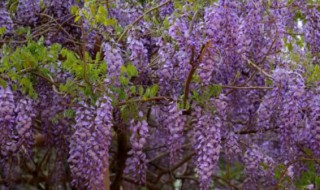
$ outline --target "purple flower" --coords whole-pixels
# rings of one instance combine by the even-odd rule
[[[186,124],[186,119],[188,118],[182,114],[182,110],[179,110],[175,102],[171,102],[169,106],[168,116],[167,118],[164,122],[164,124],[169,132],[169,142],[168,142],[170,153],[170,159],[171,165],[173,165],[181,158],[183,154],[182,150],[182,146],[184,142],[184,135],[183,131]]]
[[[146,142],[147,137],[148,135],[148,131],[149,131],[147,122],[143,119],[143,113],[139,111],[139,117],[137,121],[133,120],[131,121],[130,126],[131,134],[130,141],[131,145],[131,149],[128,154],[130,156],[127,161],[126,166],[125,172],[128,173],[132,172],[135,179],[140,185],[144,184],[146,181],[146,175],[147,161],[145,153],[143,152],[143,148]]]
[[[15,106],[14,101],[14,97],[13,92],[12,92],[10,87],[4,88],[0,87],[0,124],[1,126],[0,139],[1,155],[5,157],[9,156],[10,152],[12,152],[16,150],[15,143],[11,140],[15,138],[14,137],[13,130],[14,132],[14,124],[15,120],[14,113]]]
[[[194,149],[196,153],[196,161],[197,173],[200,179],[200,190],[208,190],[210,186],[211,180],[212,175],[214,171],[214,168],[218,162],[220,154],[221,144],[221,137],[220,133],[221,123],[220,118],[216,116],[212,116],[210,113],[206,112],[199,107],[194,111],[196,111],[195,116],[197,118],[197,122],[194,128],[194,136],[193,143]]]
[[[30,156],[32,152],[32,147],[34,139],[33,136],[32,124],[32,120],[36,115],[34,108],[34,104],[32,100],[33,99],[27,98],[23,99],[20,99],[16,106],[15,111],[17,115],[15,119],[16,121],[16,128],[18,141],[17,143],[17,147],[19,147],[19,151],[27,151],[28,155]]]
[[[108,164],[109,154],[109,148],[111,141],[112,113],[111,98],[104,96],[99,99],[96,105],[96,109],[83,103],[83,107],[78,109],[76,113],[76,124],[74,127],[75,131],[71,138],[70,147],[70,156],[68,160],[73,178],[73,184],[78,188],[85,186],[90,189],[100,188],[104,186],[103,182],[109,163]]]
[[[14,29],[13,27],[13,23],[11,18],[8,12],[7,11],[5,6],[5,2],[1,2],[0,7],[0,27],[4,27],[6,30],[5,34],[10,34],[12,33]]]
[[[120,75],[122,65],[124,65],[124,61],[121,54],[121,50],[119,46],[120,45],[114,44],[106,43],[103,45],[104,49],[104,60],[106,61],[108,68],[108,75],[110,79],[114,79],[116,83],[118,79],[118,78]]]
[[[17,9],[16,17],[17,21],[23,25],[35,25],[38,21],[40,10],[40,4],[39,0],[19,0],[19,3]]]

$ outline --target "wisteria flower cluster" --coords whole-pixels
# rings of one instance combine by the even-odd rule
[[[102,0],[0,0],[0,189],[118,190],[123,189],[180,190],[239,189],[253,190],[262,189],[320,189],[320,4],[319,0],[160,0]]]

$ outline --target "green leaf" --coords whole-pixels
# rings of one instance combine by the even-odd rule
[[[0,84],[4,89],[7,85],[7,81],[1,78],[0,79]]]
[[[222,89],[221,85],[213,85],[209,86],[209,93],[210,97],[214,96],[212,97],[218,97],[220,94],[222,90]]]
[[[153,97],[157,95],[158,90],[158,86],[159,85],[155,84],[151,87],[150,92],[150,97]]]
[[[25,94],[28,94],[30,97],[35,98],[36,96],[35,92],[34,91],[32,83],[29,78],[21,78],[19,82],[20,82],[21,87],[21,91]]]
[[[269,79],[266,79],[266,84],[268,85],[272,85],[273,83],[273,81]]]
[[[72,11],[70,12],[74,15],[78,15],[79,13],[79,7],[77,6],[72,6],[70,11]]]
[[[101,5],[100,5],[98,9],[98,10],[97,14],[101,15],[105,17],[107,17],[107,11],[105,6]]]
[[[59,91],[67,93],[72,95],[76,94],[77,89],[77,85],[74,81],[70,80],[69,80],[64,84],[60,84],[59,89]]]
[[[120,25],[116,25],[118,26],[115,26],[115,30],[117,35],[118,35],[122,34],[123,30],[123,29]]]
[[[292,43],[289,43],[288,46],[288,50],[291,51],[293,50],[293,46]]]
[[[81,16],[76,16],[74,20],[75,23],[79,21],[81,18]]]
[[[106,26],[117,26],[117,20],[113,19],[104,19],[106,20],[102,23]]]
[[[119,95],[119,99],[122,100],[126,100],[127,98],[127,94],[123,88],[121,89],[120,90]]]
[[[124,64],[123,66],[122,64],[120,72],[122,75],[127,73],[127,69]]]
[[[288,0],[287,2],[287,6],[288,5],[292,4],[294,0]]]
[[[275,179],[277,179],[278,180],[282,174],[285,168],[285,165],[283,164],[278,165],[275,169],[275,176],[274,174]]]
[[[130,91],[132,94],[136,94],[137,88],[136,90],[136,86],[132,86],[130,87]]]
[[[75,111],[71,109],[68,109],[63,112],[63,116],[67,118],[74,118],[75,114]]]
[[[6,28],[4,27],[0,27],[0,36],[5,34],[6,30]]]
[[[138,89],[140,97],[141,95],[142,97],[144,93],[144,89],[143,86],[139,86]]]
[[[129,79],[123,76],[120,76],[120,84],[124,85],[125,86],[129,84]]]
[[[133,64],[128,64],[127,67],[127,73],[129,77],[130,78],[131,78],[138,75],[138,72],[136,68]]]
[[[169,29],[170,25],[169,21],[169,17],[167,15],[163,21],[163,25],[164,29]]]
[[[143,95],[143,99],[146,99],[152,96],[149,95],[151,95],[151,91],[150,88],[147,88],[145,94]]]
[[[197,90],[193,90],[195,91],[192,91],[193,98],[194,100],[198,100],[199,98],[199,94]]]

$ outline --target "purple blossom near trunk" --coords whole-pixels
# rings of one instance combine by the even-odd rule
[[[70,147],[70,156],[68,160],[73,178],[73,185],[79,188],[86,187],[90,189],[102,189],[104,186],[104,182],[105,174],[108,168],[109,149],[111,138],[112,116],[111,98],[104,96],[96,103],[97,108],[91,107],[85,104],[76,111],[76,124],[74,127],[75,131],[71,138]]]
[[[188,118],[182,114],[182,110],[179,110],[177,106],[174,102],[171,102],[169,106],[168,116],[166,120],[164,122],[170,134],[168,143],[170,152],[170,159],[171,165],[174,165],[182,156],[183,155],[182,146],[184,142],[184,136],[183,131],[186,124],[186,119]]]
[[[16,179],[17,175],[15,169],[15,160],[11,161],[13,153],[17,150],[16,138],[14,134],[15,128],[15,115],[14,110],[15,108],[14,95],[10,87],[5,87],[7,88],[0,87],[0,144],[0,150],[1,148],[0,156],[1,154],[0,161],[0,167],[3,178],[8,181],[7,186],[11,188],[13,184],[12,180]]]
[[[133,120],[130,122],[131,138],[130,136],[131,149],[128,153],[130,157],[127,160],[125,172],[128,173],[132,172],[136,182],[140,185],[143,185],[146,181],[146,176],[147,162],[146,155],[143,151],[143,148],[146,143],[146,139],[148,135],[149,130],[148,127],[148,123],[142,118],[144,113],[140,112],[139,113],[139,120]]]
[[[15,126],[17,133],[17,140],[18,138],[17,145],[18,151],[28,155],[29,156],[31,156],[32,150],[32,148],[34,141],[32,126],[33,119],[36,115],[34,108],[34,104],[32,99],[28,98],[24,98],[26,99],[20,99],[15,108],[16,116],[15,121],[16,119],[16,126]]]
[[[14,112],[15,106],[14,101],[14,97],[13,92],[12,92],[10,87],[4,88],[0,87],[0,119],[1,127],[0,140],[1,154],[4,159],[7,155],[8,157],[11,151],[12,152],[16,150],[15,143],[11,141],[14,139],[14,133],[13,135],[14,129],[14,125],[15,119]]]
[[[214,170],[214,168],[218,162],[220,154],[221,144],[221,138],[220,134],[221,122],[219,117],[213,116],[211,114],[202,112],[199,106],[196,110],[195,117],[198,119],[194,127],[194,136],[193,143],[194,149],[196,153],[196,171],[199,176],[200,184],[200,190],[208,190],[210,186],[211,180]]]

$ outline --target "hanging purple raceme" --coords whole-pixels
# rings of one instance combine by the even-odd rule
[[[104,95],[97,103],[97,108],[87,106],[85,103],[83,107],[79,108],[76,113],[76,124],[74,127],[75,131],[71,138],[70,147],[70,156],[68,160],[70,165],[71,172],[73,176],[73,185],[79,188],[84,186],[90,189],[99,189],[104,186],[103,181],[105,176],[104,176],[108,168],[108,163],[109,147],[111,139],[112,113],[111,99]]]
[[[258,189],[263,188],[263,189],[274,186],[275,183],[274,176],[275,161],[270,157],[259,151],[259,147],[256,145],[254,145],[246,151],[243,157],[244,164],[245,168],[245,173],[247,174],[247,178],[244,182],[244,189],[249,190],[254,189]]]
[[[299,134],[298,131],[299,126],[302,124],[303,118],[303,110],[302,112],[303,99],[305,92],[304,78],[299,73],[295,72],[290,72],[286,70],[282,69],[276,69],[273,76],[277,85],[279,85],[277,90],[281,91],[282,98],[282,102],[280,116],[280,137],[284,147],[284,151],[288,156],[292,149]]]
[[[130,141],[131,145],[131,149],[128,154],[130,156],[127,161],[126,166],[125,172],[128,173],[132,172],[133,176],[138,184],[143,185],[146,181],[146,176],[147,162],[146,155],[143,151],[143,148],[146,142],[146,140],[148,136],[148,124],[143,118],[143,113],[139,111],[139,116],[138,121],[134,120],[131,121],[130,126],[131,133]]]
[[[159,92],[164,95],[170,91],[171,88],[173,90],[178,88],[174,85],[176,84],[180,84],[172,80],[174,77],[178,79],[179,75],[175,73],[179,70],[175,69],[175,65],[178,65],[177,62],[176,56],[174,56],[175,52],[173,43],[165,42],[164,40],[160,39],[159,40],[157,44],[159,47],[158,53],[159,55],[159,61],[162,65],[161,70],[160,68],[158,72],[159,78]]]
[[[144,45],[143,40],[143,39],[135,37],[134,35],[129,35],[127,39],[128,48],[130,51],[130,59],[137,69],[138,69],[139,73],[140,74],[144,75],[144,74],[148,73],[148,67],[149,63],[148,56],[148,51]]]
[[[14,101],[14,97],[13,92],[12,92],[10,87],[4,88],[0,87],[0,123],[1,127],[0,138],[0,145],[2,158],[6,158],[6,156],[10,156],[9,154],[17,149],[14,142],[11,141],[14,139],[14,133],[13,135],[15,118],[14,113],[15,106]]]
[[[123,64],[124,66],[124,61],[121,55],[121,51],[120,47],[116,44],[105,43],[103,46],[104,56],[104,60],[106,61],[108,68],[108,75],[110,79],[114,79],[116,83],[118,77],[120,76],[121,68]]]
[[[268,46],[265,46],[265,40],[263,34],[262,36],[263,30],[263,23],[261,23],[263,16],[264,11],[262,6],[260,2],[247,1],[245,5],[245,10],[246,14],[243,14],[239,22],[238,32],[237,39],[237,52],[242,55],[242,57],[246,60],[250,55],[254,61],[258,61],[258,58],[262,56],[260,55],[266,51],[267,51]]]
[[[237,46],[238,40],[237,42],[239,23],[239,16],[237,12],[237,3],[233,1],[220,1],[219,5],[206,8],[204,16],[204,22],[206,38],[206,41],[210,41],[212,49],[212,54],[210,57],[214,57],[213,55],[217,54],[218,58],[214,66],[209,66],[213,63],[208,63],[209,71],[215,73],[214,78],[217,82],[222,84],[227,83],[230,79],[235,77],[237,71],[245,67],[245,66],[241,60],[241,55],[237,51],[238,47]],[[203,79],[207,80],[208,76],[206,75]],[[215,71],[210,71],[213,67]]]
[[[90,169],[87,164],[88,158],[88,151],[90,150],[87,144],[87,142],[91,136],[91,131],[89,130],[93,127],[94,119],[94,108],[90,107],[83,103],[82,105],[83,107],[78,108],[76,112],[76,118],[75,116],[76,125],[73,127],[75,131],[70,140],[70,146],[69,144],[70,152],[69,150],[70,156],[68,160],[70,167],[71,173],[73,177],[72,184],[80,189],[80,187],[84,188],[84,186],[90,186],[89,181],[92,174]],[[90,175],[86,174],[89,173]]]
[[[308,132],[309,136],[310,139],[307,139],[311,142],[307,143],[312,147],[310,147],[316,157],[320,157],[320,98],[318,95],[314,95],[312,99],[309,103],[310,104],[309,106],[311,109],[310,120],[309,122],[310,128]]]
[[[40,4],[39,0],[19,0],[19,3],[17,8],[16,17],[17,21],[23,25],[36,25],[39,19],[40,8]]]
[[[206,9],[204,17],[206,29],[205,31],[208,39],[212,39],[214,44],[217,45],[217,48],[225,48],[227,47],[233,49],[235,48],[235,40],[237,37],[238,16],[237,14],[236,3],[231,1],[220,1],[219,5],[217,6],[210,7]]]
[[[182,114],[182,110],[179,110],[176,104],[177,103],[172,102],[169,106],[169,110],[167,119],[164,121],[166,126],[167,127],[170,134],[168,143],[170,152],[170,161],[172,165],[174,165],[180,157],[181,159],[183,153],[182,150],[182,146],[184,142],[184,137],[183,130],[186,123],[186,118],[187,117]]]
[[[102,174],[108,167],[109,149],[111,142],[111,131],[113,124],[113,108],[111,102],[112,102],[111,98],[105,95],[98,100],[96,104],[97,108],[96,112],[96,116],[94,122],[96,130],[95,132],[96,140],[101,144],[95,144],[94,146],[94,150],[98,152],[98,156],[102,163]]]
[[[200,185],[200,190],[208,190],[210,186],[211,180],[212,174],[213,176],[214,169],[218,162],[220,153],[221,145],[221,138],[220,134],[221,122],[219,117],[214,116],[207,112],[203,112],[199,106],[196,110],[195,117],[198,118],[196,123],[194,127],[194,136],[193,143],[194,149],[196,153],[196,162],[197,174],[199,175]]]
[[[6,34],[10,34],[12,33],[14,29],[13,26],[13,22],[7,10],[6,11],[5,2],[0,2],[0,28],[3,27],[6,29],[5,35]]]
[[[307,44],[312,55],[312,57],[315,62],[319,62],[320,60],[320,54],[319,56],[320,48],[320,12],[317,7],[318,6],[315,6],[311,8],[307,7],[305,7],[306,21],[307,21],[304,27],[303,26],[305,33],[305,40]]]
[[[32,152],[32,147],[34,140],[33,135],[32,124],[32,120],[36,115],[35,110],[33,106],[33,100],[29,98],[25,98],[19,100],[15,109],[16,115],[16,130],[18,135],[17,136],[18,141],[17,142],[17,147],[20,149],[16,150],[20,152],[22,151],[23,154],[27,154],[30,156]]]

